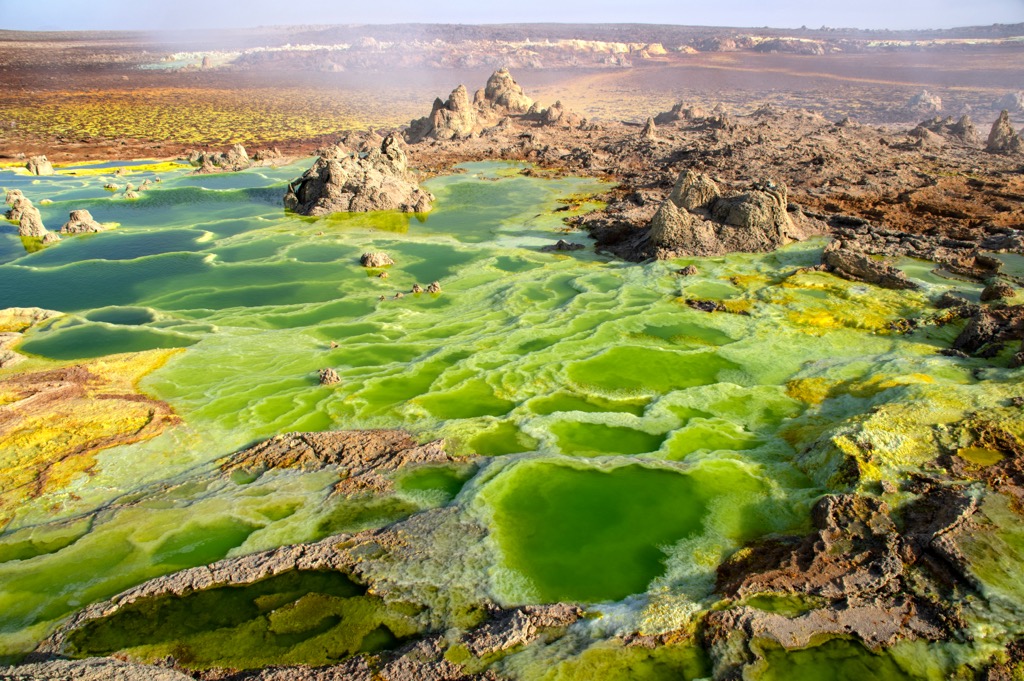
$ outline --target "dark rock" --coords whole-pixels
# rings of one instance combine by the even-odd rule
[[[986,286],[982,292],[980,298],[981,302],[990,302],[1002,299],[1013,298],[1016,294],[1015,289],[1007,283],[1000,281],[996,281]]]
[[[846,279],[874,284],[884,288],[897,289],[919,289],[917,284],[909,280],[903,272],[880,261],[875,260],[864,254],[845,248],[845,242],[834,240],[825,247],[822,256],[822,264],[831,272]]]
[[[540,251],[547,252],[568,251],[572,251],[586,249],[584,244],[570,242],[560,239],[554,244],[542,247]]]

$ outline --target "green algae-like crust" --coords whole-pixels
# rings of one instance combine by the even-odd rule
[[[702,532],[707,503],[696,483],[684,473],[639,465],[627,465],[609,469],[581,468],[539,461],[521,462],[490,483],[480,496],[492,506],[494,533],[508,567],[528,577],[541,602],[572,600],[591,602],[613,600],[646,590],[648,583],[664,571],[665,552],[661,548]]]
[[[787,651],[779,647],[766,645],[764,652],[766,666],[760,675],[753,675],[760,681],[819,681],[823,679],[838,681],[863,681],[870,679],[881,681],[911,681],[924,678],[910,673],[901,668],[892,657],[884,653],[873,653],[856,641],[841,639],[834,639],[820,645],[801,650]]]
[[[418,631],[412,617],[416,609],[405,606],[389,606],[341,573],[292,571],[247,586],[223,586],[182,596],[163,596],[134,602],[105,618],[91,621],[68,635],[68,651],[79,657],[122,653],[147,661],[170,655],[185,667],[196,669],[215,667],[246,669],[282,663],[319,665],[328,664],[360,652],[374,652],[391,648]]]

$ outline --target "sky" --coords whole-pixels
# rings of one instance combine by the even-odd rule
[[[72,30],[224,28],[298,24],[404,23],[638,23],[779,28],[818,27],[913,29],[938,28],[1024,22],[1024,0],[612,0],[433,0],[316,0],[309,2],[279,0],[0,0],[0,28],[20,30]]]

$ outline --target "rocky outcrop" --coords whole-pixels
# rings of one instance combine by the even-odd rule
[[[325,151],[309,170],[290,184],[284,199],[285,207],[304,215],[318,216],[338,212],[361,212],[387,210],[422,213],[430,210],[433,196],[419,188],[411,179],[406,152],[396,135],[388,135],[379,146],[362,158],[340,147],[333,147]]]
[[[394,265],[394,261],[387,253],[381,252],[367,252],[362,254],[360,261],[361,265],[368,268],[379,268]]]
[[[661,204],[650,223],[643,242],[636,245],[658,259],[686,256],[710,256],[733,252],[767,252],[792,241],[803,239],[818,228],[806,229],[806,225],[798,226],[788,212],[788,197],[786,187],[769,181],[756,183],[745,191],[723,194],[714,181],[706,175],[689,170],[680,174],[668,198]]]
[[[1024,141],[1011,125],[1008,111],[1003,109],[992,127],[986,145],[986,151],[999,154],[1015,154],[1024,152]]]
[[[541,116],[546,114],[535,107],[533,100],[526,96],[522,88],[513,78],[507,69],[502,68],[492,74],[483,89],[477,91],[471,103],[466,87],[461,84],[452,91],[447,100],[435,99],[431,112],[428,116],[411,121],[405,134],[406,140],[412,145],[427,139],[448,140],[468,138],[481,132],[485,127],[499,123],[501,119],[510,116],[534,115]],[[546,112],[551,124],[559,121],[570,123],[559,103]]]
[[[51,163],[50,163],[45,155],[31,156],[25,166],[29,173],[38,176],[54,175],[54,170]]]
[[[1016,290],[1011,286],[1005,282],[1001,281],[997,281],[987,285],[980,294],[980,299],[982,303],[996,301],[1002,299],[1013,298],[1016,294]]]
[[[565,627],[574,623],[583,615],[582,609],[574,605],[562,603],[542,605],[527,606],[505,611],[495,608],[491,619],[483,625],[468,633],[463,639],[463,644],[474,656],[483,657],[518,646],[528,645],[540,636],[540,630],[558,627]]]
[[[227,152],[214,152],[190,151],[186,158],[190,164],[197,167],[194,174],[206,174],[220,172],[235,172],[252,167],[254,163],[243,146],[235,143]]]
[[[822,264],[826,270],[848,280],[864,282],[891,289],[918,289],[918,285],[907,278],[902,271],[855,249],[842,240],[835,239],[825,247],[822,256]]]
[[[344,471],[346,476],[337,486],[337,491],[344,493],[363,490],[386,491],[391,489],[392,482],[385,474],[413,464],[446,463],[454,460],[445,453],[443,439],[420,445],[407,432],[399,430],[358,430],[354,431],[333,431],[285,434],[276,436],[232,455],[221,463],[221,469],[226,472],[239,470],[251,473],[259,473],[272,469],[294,468],[309,470],[331,467]]]
[[[47,240],[60,239],[55,235],[51,235],[45,227],[38,209],[33,204],[20,190],[9,190],[6,195],[6,203],[11,207],[6,214],[7,219],[18,224],[18,236],[37,238]]]
[[[999,353],[1007,343],[1020,341],[1024,351],[1024,305],[1014,306],[993,308],[985,307],[978,310],[968,321],[964,328],[955,340],[952,347],[960,352],[983,357],[990,357]]]
[[[79,660],[58,659],[42,662],[35,662],[15,667],[0,668],[0,679],[7,681],[193,681],[193,677],[171,669],[150,665],[134,663],[108,657]]]
[[[69,221],[63,225],[60,232],[64,234],[69,234],[92,233],[104,231],[105,227],[94,220],[89,211],[84,209],[70,211]]]
[[[918,591],[929,593],[937,587],[928,580],[945,578],[969,586],[971,581],[954,539],[967,529],[978,502],[960,486],[922,486],[922,498],[904,508],[898,526],[887,503],[872,497],[849,494],[824,496],[811,511],[815,532],[808,536],[760,540],[736,553],[719,567],[716,591],[730,599],[741,600],[763,594],[793,594],[807,603],[802,613],[788,616],[742,604],[712,612],[705,618],[704,642],[715,663],[715,678],[738,678],[744,667],[760,660],[761,648],[749,644],[756,639],[773,641],[787,649],[804,648],[834,637],[853,637],[875,651],[906,639],[942,640],[965,625],[955,610]],[[920,564],[925,571],[910,574]]]
[[[513,78],[507,68],[501,68],[493,73],[489,78],[483,90],[477,92],[474,98],[474,103],[481,107],[490,108],[504,114],[523,114],[529,110],[533,102],[525,93],[522,88]]]
[[[470,136],[478,127],[477,108],[471,103],[465,86],[460,84],[449,96],[447,100],[435,99],[431,112],[428,116],[411,122],[406,136],[410,143],[416,143],[428,137],[441,140],[455,139]]]
[[[954,141],[973,146],[980,144],[980,136],[970,116],[965,114],[955,121],[952,117],[941,118],[937,117],[920,122],[917,127],[910,131],[910,135],[917,138],[927,140],[929,134],[936,135],[941,139]]]

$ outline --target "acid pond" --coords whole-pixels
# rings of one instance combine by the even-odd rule
[[[0,654],[26,653],[73,611],[157,575],[254,551],[392,523],[424,509],[448,506],[485,527],[473,585],[504,605],[572,600],[592,606],[585,645],[508,657],[503,672],[525,678],[695,678],[709,673],[707,660],[693,647],[624,648],[609,637],[620,626],[671,627],[713,602],[714,568],[743,544],[766,534],[805,532],[812,503],[841,477],[843,447],[811,448],[831,428],[855,423],[887,433],[890,456],[874,463],[874,475],[919,466],[935,454],[915,446],[914,433],[1000,399],[1015,375],[1005,368],[936,354],[957,330],[929,327],[906,336],[888,332],[890,321],[929,310],[929,299],[955,285],[907,262],[922,292],[890,292],[799,269],[817,263],[822,243],[798,244],[769,255],[740,255],[695,261],[701,274],[682,278],[674,272],[689,261],[626,264],[583,251],[547,254],[539,249],[561,238],[587,244],[584,234],[564,232],[563,218],[606,187],[593,179],[527,177],[519,166],[479,163],[426,183],[438,199],[430,216],[386,214],[304,219],[282,211],[284,184],[309,166],[305,163],[213,176],[191,176],[187,167],[141,166],[121,177],[110,164],[38,179],[5,171],[0,186],[20,189],[39,206],[46,226],[56,231],[74,208],[119,226],[104,233],[71,237],[44,249],[18,238],[12,224],[0,226],[0,307],[42,307],[66,313],[28,331],[18,350],[32,358],[16,371],[60,366],[117,353],[179,349],[139,384],[143,393],[168,403],[183,422],[154,439],[101,451],[90,468],[60,487],[22,496],[0,536]],[[327,658],[384,648],[418,631],[417,613],[391,610],[344,579],[302,574],[271,583],[145,606],[166,614],[167,627],[147,638],[143,608],[81,632],[71,643],[82,654],[128,650],[144,658],[191,645],[196,666],[325,662],[324,636],[332,641]],[[482,456],[471,463],[401,473],[387,498],[332,496],[335,475],[321,471],[276,471],[257,477],[217,475],[217,460],[255,441],[285,431],[404,427],[422,439],[445,437],[450,454]],[[766,651],[764,678],[787,678],[838,665],[848,677],[940,678],[955,653],[934,647],[880,657],[849,641],[834,641],[803,652]],[[385,279],[358,264],[365,251],[385,251],[396,261]],[[134,201],[103,187],[160,179]],[[687,307],[685,298],[721,299],[730,312],[709,314]],[[208,601],[219,605],[209,622],[191,627],[191,612],[209,611]],[[320,387],[316,372],[336,368],[342,382]],[[247,631],[270,642],[258,650],[242,646]],[[1024,596],[1005,586],[1008,613]],[[442,294],[409,293],[436,280]],[[912,419],[900,411],[908,401],[917,405]],[[979,287],[955,284],[976,298]]]

